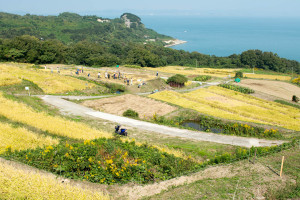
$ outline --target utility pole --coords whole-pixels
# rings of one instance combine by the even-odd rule
[[[196,60],[196,69],[197,67],[197,58]]]

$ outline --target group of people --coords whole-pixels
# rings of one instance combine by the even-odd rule
[[[131,78],[127,78],[125,74],[120,72],[121,71],[115,72],[111,74],[106,71],[104,74],[104,78],[107,79],[111,79],[109,78],[115,79],[119,79],[119,80],[123,79],[125,84],[129,85],[133,85],[133,79]],[[97,74],[97,78],[101,78],[101,72],[98,72]],[[88,78],[90,75],[91,74],[88,74]]]

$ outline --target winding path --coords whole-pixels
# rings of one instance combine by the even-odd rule
[[[40,96],[45,102],[58,108],[59,108],[62,112],[79,116],[90,116],[114,122],[118,124],[134,127],[144,130],[150,131],[158,133],[177,137],[188,138],[203,141],[213,142],[233,145],[246,147],[257,146],[269,146],[282,144],[285,141],[259,139],[252,138],[223,135],[218,134],[187,130],[160,125],[147,122],[124,117],[96,111],[92,109],[63,99],[59,96],[54,96],[46,95],[44,96]],[[78,97],[72,97],[76,99]]]

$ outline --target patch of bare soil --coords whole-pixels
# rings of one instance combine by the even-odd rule
[[[291,100],[293,95],[300,96],[300,87],[298,87],[289,83],[278,81],[262,80],[248,79],[244,79],[239,83],[234,83],[234,84],[250,88],[258,92],[259,93],[257,97],[259,97],[264,99],[271,100],[280,99]],[[254,96],[256,96],[255,94],[254,92]]]
[[[116,97],[93,100],[84,101],[81,105],[92,108],[96,110],[113,114],[121,116],[126,110],[131,109],[137,112],[138,113],[140,118],[149,118],[153,117],[154,114],[161,115],[159,116],[165,115],[177,109],[177,108],[161,102],[151,99],[145,97],[141,97],[136,95],[126,94],[127,95],[118,96]]]

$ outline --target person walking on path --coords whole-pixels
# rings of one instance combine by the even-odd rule
[[[102,77],[101,76],[101,73],[99,71],[98,73],[98,78]]]
[[[106,70],[105,75],[105,79],[109,78],[108,77],[108,74]]]
[[[158,78],[158,72],[157,70],[156,75]]]

